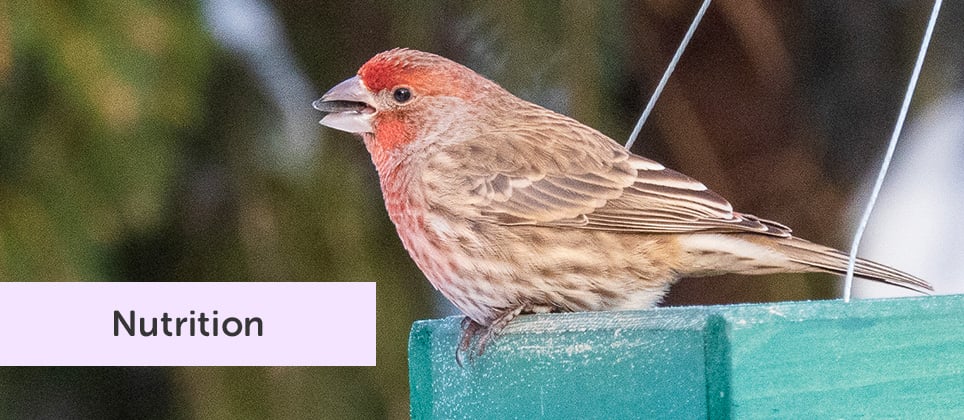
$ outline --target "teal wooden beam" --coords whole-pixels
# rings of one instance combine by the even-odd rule
[[[454,359],[459,335],[459,317],[416,322],[411,330],[409,352],[412,418],[783,418],[866,417],[964,418],[964,295],[880,300],[795,302],[764,304],[666,308],[638,311],[530,315],[519,317],[487,347],[485,354],[460,368]]]

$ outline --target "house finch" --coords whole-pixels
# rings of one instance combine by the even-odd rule
[[[632,154],[607,136],[572,119],[523,100],[466,67],[437,55],[408,49],[394,49],[376,55],[360,68],[357,75],[338,84],[312,105],[326,114],[320,124],[361,136],[378,172],[387,210],[406,249],[433,286],[465,314],[460,352],[475,344],[481,354],[486,341],[520,313],[634,309],[654,307],[678,278],[732,273],[761,274],[788,272],[845,272],[848,258],[842,252],[795,237],[787,226],[733,210],[729,202],[699,182],[654,161]],[[922,292],[933,289],[926,281],[869,260],[857,260],[856,275]]]

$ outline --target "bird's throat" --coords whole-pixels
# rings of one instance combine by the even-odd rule
[[[415,131],[409,123],[403,119],[397,118],[379,118],[375,131],[374,138],[374,145],[381,149],[389,152],[399,148],[412,142],[415,136]]]

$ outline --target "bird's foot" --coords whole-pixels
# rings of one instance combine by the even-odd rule
[[[480,324],[468,317],[463,318],[461,325],[462,332],[459,344],[456,350],[456,362],[462,368],[462,355],[467,353],[470,364],[478,356],[482,355],[489,341],[501,333],[501,332],[509,322],[521,313],[525,307],[520,306],[508,309],[503,312],[487,326]]]

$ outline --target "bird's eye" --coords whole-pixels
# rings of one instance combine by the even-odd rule
[[[393,92],[393,97],[396,102],[400,103],[404,103],[410,100],[412,95],[410,90],[407,88],[401,87],[403,88],[396,88]]]

